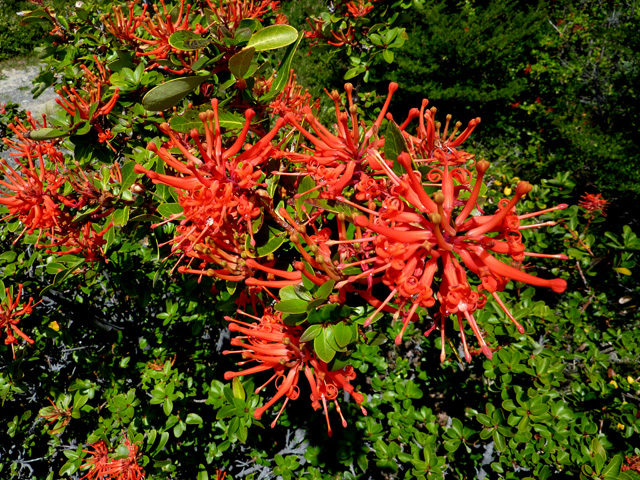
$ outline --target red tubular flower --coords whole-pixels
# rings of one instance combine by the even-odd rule
[[[83,464],[81,468],[91,467],[88,473],[82,479],[86,478],[98,480],[106,478],[110,480],[141,480],[145,475],[144,470],[138,464],[138,456],[139,445],[131,442],[127,437],[122,444],[128,449],[128,457],[116,460],[110,457],[106,443],[102,441],[90,445],[94,451],[82,450],[93,457]]]
[[[348,15],[355,18],[362,17],[366,15],[373,9],[373,5],[369,5],[363,0],[359,0],[346,3],[346,7],[348,12]]]
[[[253,366],[238,372],[226,372],[224,376],[228,380],[235,377],[273,370],[273,374],[267,382],[256,389],[256,394],[274,380],[277,388],[276,394],[265,404],[254,412],[254,416],[258,419],[279,400],[284,397],[284,402],[271,426],[273,428],[289,400],[296,400],[300,393],[298,382],[302,371],[310,386],[312,406],[315,410],[323,408],[327,422],[329,437],[332,433],[329,419],[327,402],[333,402],[345,428],[347,424],[342,414],[337,399],[338,393],[342,390],[349,393],[359,405],[364,401],[363,396],[354,390],[350,382],[356,376],[351,366],[337,371],[330,371],[327,364],[318,359],[308,343],[300,343],[301,327],[284,325],[280,312],[273,313],[269,308],[262,317],[254,317],[242,312],[258,322],[250,324],[228,317],[224,317],[230,322],[229,329],[233,332],[238,332],[243,335],[232,339],[231,344],[241,350],[226,350],[223,354],[241,353],[244,360],[238,364],[243,365],[255,362]],[[366,416],[366,411],[361,406],[362,411]]]
[[[15,346],[18,342],[16,335],[30,344],[35,342],[30,338],[17,326],[23,316],[28,315],[32,312],[33,307],[39,303],[33,304],[33,298],[30,297],[26,305],[19,306],[23,285],[19,283],[18,292],[14,299],[9,288],[5,289],[6,298],[0,304],[0,332],[4,330],[6,337],[4,343],[12,346],[13,356],[15,360]]]
[[[223,25],[233,33],[242,20],[253,18],[259,20],[267,13],[277,13],[280,1],[268,0],[231,0],[224,2],[213,0],[206,0],[209,7],[217,19],[219,23]]]
[[[170,217],[169,221],[185,216],[177,228],[178,235],[172,240],[172,252],[182,251],[182,257],[186,256],[202,261],[199,269],[181,267],[183,272],[196,273],[234,281],[242,280],[251,273],[245,266],[244,256],[246,240],[253,246],[253,223],[262,213],[262,202],[256,188],[264,185],[257,182],[263,174],[261,169],[274,151],[271,141],[285,122],[279,118],[273,129],[254,144],[244,147],[254,113],[252,109],[245,112],[246,121],[244,127],[235,140],[228,148],[224,149],[218,113],[218,100],[211,101],[212,109],[199,115],[205,132],[203,137],[195,128],[187,138],[192,141],[193,145],[170,129],[168,124],[162,124],[160,130],[170,138],[167,147],[158,147],[152,143],[147,146],[181,176],[158,174],[139,165],[134,166],[137,173],[145,173],[154,183],[167,185],[176,188],[183,213]],[[186,164],[168,150],[176,147],[187,162]],[[208,264],[213,264],[219,268],[206,268]]]
[[[568,206],[563,205],[525,215],[516,215],[516,204],[533,188],[526,182],[520,182],[512,198],[501,200],[494,214],[485,214],[477,204],[488,163],[458,149],[481,121],[474,118],[462,132],[460,121],[451,128],[451,116],[447,116],[444,127],[435,120],[436,108],[427,109],[427,100],[423,101],[421,109],[412,109],[406,121],[400,125],[409,150],[398,155],[394,165],[380,154],[384,139],[369,142],[386,112],[388,101],[373,126],[361,136],[350,96],[351,90],[347,86],[352,128],[348,128],[348,115],[340,113],[338,95],[333,93],[338,121],[336,135],[330,132],[308,114],[306,119],[315,133],[306,130],[290,116],[286,118],[310,143],[309,153],[286,154],[292,161],[304,165],[298,169],[316,179],[316,187],[298,196],[320,189],[321,198],[331,198],[352,208],[350,220],[357,228],[349,240],[341,229],[340,240],[322,240],[322,248],[350,247],[340,253],[341,263],[333,265],[334,251],[324,251],[291,220],[286,219],[303,237],[315,258],[304,258],[316,273],[336,280],[335,288],[342,294],[347,289],[362,296],[377,309],[365,322],[366,327],[381,310],[393,312],[396,319],[402,318],[403,326],[395,341],[399,344],[409,322],[418,320],[418,307],[427,309],[439,303],[432,328],[439,328],[444,336],[444,319],[450,315],[459,323],[466,360],[471,359],[462,324],[468,324],[487,357],[492,355],[473,313],[486,305],[485,292],[489,292],[520,332],[524,330],[497,295],[512,280],[549,288],[558,293],[565,291],[566,283],[563,279],[543,279],[524,272],[520,267],[526,255],[563,259],[565,255],[545,255],[525,251],[520,230],[543,226],[549,223],[522,225],[521,221]],[[391,291],[384,300],[376,299],[371,290],[378,282],[386,285]],[[405,130],[416,117],[419,123],[415,136]],[[481,282],[477,287],[468,281],[468,273],[476,274]],[[341,272],[358,267],[361,271],[347,276]],[[437,188],[436,193],[429,195],[424,187]],[[355,196],[346,189],[355,185]],[[298,248],[303,256],[310,254]],[[445,356],[443,339],[442,361]]]
[[[605,208],[606,209],[610,202],[602,197],[602,193],[595,194],[585,193],[581,198],[578,205],[583,208],[589,212],[593,212],[598,211],[606,218]]]

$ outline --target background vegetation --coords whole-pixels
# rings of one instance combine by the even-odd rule
[[[302,40],[293,62],[298,82],[323,101],[318,114],[327,126],[336,121],[325,89],[343,91],[345,77],[356,86],[358,112],[370,122],[377,116],[390,80],[399,84],[390,109],[398,123],[425,97],[442,112],[464,122],[479,115],[483,120],[470,139],[472,153],[489,160],[487,205],[509,196],[521,177],[535,184],[518,209],[525,213],[567,202],[568,208],[549,217],[550,228],[524,231],[525,243],[538,251],[568,253],[568,262],[534,259],[540,276],[565,278],[570,286],[562,296],[512,281],[503,298],[526,331],[520,334],[492,304],[476,314],[490,346],[497,348],[492,360],[476,355],[470,364],[460,358],[457,333],[452,329],[447,361],[440,365],[439,339],[410,323],[403,342],[393,345],[401,324],[378,321],[378,329],[389,342],[358,343],[351,356],[358,391],[366,394],[366,418],[353,402],[341,402],[348,427],[335,426],[330,441],[322,414],[311,414],[306,392],[287,406],[274,429],[251,414],[263,399],[253,391],[268,378],[246,377],[240,382],[224,381],[223,372],[240,370],[223,352],[231,338],[224,315],[235,316],[241,291],[235,284],[170,271],[175,260],[167,261],[175,226],[152,229],[141,213],[159,197],[167,204],[177,201],[168,187],[153,185],[141,175],[130,179],[146,191],[128,213],[109,243],[105,261],[89,262],[76,255],[51,255],[35,247],[37,233],[15,243],[23,227],[14,217],[0,227],[0,292],[23,283],[26,296],[43,300],[19,325],[35,342],[33,346],[0,346],[0,475],[4,478],[82,478],[94,444],[104,439],[122,460],[129,452],[116,450],[126,438],[140,445],[140,462],[149,478],[212,478],[224,470],[231,478],[436,478],[607,479],[640,478],[640,321],[636,258],[640,245],[636,205],[640,191],[636,170],[640,160],[637,116],[640,48],[638,8],[634,3],[560,0],[548,3],[490,1],[442,2],[375,2],[364,16],[347,15],[346,1],[329,6],[315,2],[282,2],[281,8],[294,28],[311,30],[306,18],[318,18],[316,36]],[[20,26],[4,7],[0,14],[0,56],[26,53],[42,41],[43,72],[35,81],[36,94],[49,84],[76,84],[85,74],[77,68],[103,47],[116,50],[106,33],[92,37],[111,3],[86,0],[82,15],[69,2],[52,6],[68,21],[66,40],[46,34],[53,27],[44,21]],[[122,146],[115,155],[99,138],[94,124],[75,122],[60,111],[57,128],[70,127],[70,146],[81,165],[132,164],[148,164],[152,157],[145,144],[160,135],[156,125],[165,119],[140,107],[142,96],[161,79],[121,74],[120,89],[127,93],[108,121]],[[600,193],[611,202],[592,209],[578,203],[585,193]],[[17,112],[9,108],[0,117],[3,134]],[[284,49],[269,56],[275,69]],[[342,46],[340,33],[355,32]],[[33,9],[26,1],[16,9]]]

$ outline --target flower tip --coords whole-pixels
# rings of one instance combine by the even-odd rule
[[[236,372],[228,371],[224,373],[224,377],[226,381],[230,380],[236,376]]]
[[[344,85],[344,89],[347,93],[351,93],[353,90],[353,85],[350,83],[345,83]]]
[[[479,174],[483,174],[487,171],[490,166],[489,162],[483,159],[479,161],[478,161],[476,165],[476,169]]]
[[[517,328],[517,329],[520,334],[524,334],[525,332],[525,328],[520,324],[518,324],[516,328]]]
[[[256,112],[252,109],[247,109],[245,112],[245,117],[247,120],[251,120],[256,114]]]
[[[533,187],[529,182],[525,181],[520,181],[517,186],[516,189],[516,193],[521,196],[526,194],[530,192],[531,191]]]
[[[493,353],[489,347],[485,344],[486,345],[482,345],[482,350],[483,354],[489,359],[492,359]]]
[[[550,288],[556,293],[562,293],[566,290],[567,286],[567,282],[565,280],[561,279],[554,279],[549,282],[549,284]]]
[[[400,345],[402,341],[402,332],[395,337],[394,342],[396,346]]]
[[[239,331],[240,326],[235,323],[230,323],[228,329],[232,332]]]
[[[397,160],[405,169],[409,169],[411,165],[411,159],[410,155],[406,152],[402,152],[399,156],[398,154]]]
[[[569,207],[569,205],[567,204],[560,204],[556,207],[558,208],[556,209],[563,210]]]
[[[354,222],[356,226],[364,227],[368,225],[370,223],[365,215],[360,215],[354,219]]]
[[[391,82],[389,85],[389,93],[391,94],[395,92],[399,87],[397,83],[395,82]]]

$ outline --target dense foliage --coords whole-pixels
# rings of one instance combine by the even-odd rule
[[[640,243],[631,226],[620,224],[607,184],[615,170],[620,194],[638,191],[631,174],[636,146],[631,139],[633,87],[622,78],[637,75],[632,24],[637,13],[618,6],[564,3],[523,8],[508,2],[343,2],[302,15],[297,1],[278,10],[277,1],[208,0],[116,3],[89,0],[59,7],[43,5],[23,14],[23,28],[49,32],[38,54],[43,66],[33,93],[54,85],[60,109],[39,119],[8,104],[0,110],[5,158],[0,161],[0,335],[0,397],[3,406],[0,472],[4,478],[299,478],[536,478],[633,479],[640,473],[640,341],[635,257]],[[615,130],[621,136],[603,163],[597,139]],[[584,76],[597,64],[608,72],[596,78]],[[593,56],[592,45],[608,45]],[[520,180],[526,171],[536,183]]]

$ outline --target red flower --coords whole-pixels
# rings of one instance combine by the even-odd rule
[[[358,0],[356,1],[351,1],[346,4],[347,9],[348,13],[347,16],[351,16],[355,18],[362,17],[369,13],[373,9],[373,5],[369,5],[363,0]]]
[[[0,334],[3,330],[6,335],[4,343],[12,346],[13,358],[15,359],[15,346],[18,342],[16,335],[30,344],[35,342],[30,338],[17,326],[23,316],[28,315],[32,312],[32,308],[39,303],[33,304],[33,298],[30,297],[26,305],[19,306],[23,285],[19,283],[18,292],[14,300],[11,289],[7,288],[5,290],[6,297],[0,304]]]
[[[311,389],[312,407],[316,410],[323,408],[327,422],[329,436],[332,435],[328,412],[328,402],[333,401],[345,428],[348,424],[342,415],[337,398],[341,390],[349,393],[359,405],[363,402],[363,395],[357,392],[349,382],[356,377],[353,368],[349,366],[337,371],[330,371],[326,363],[318,359],[308,343],[300,342],[300,336],[304,330],[300,327],[283,324],[279,311],[274,313],[269,309],[260,319],[241,312],[259,322],[248,324],[229,317],[224,317],[230,322],[229,329],[233,332],[238,332],[244,335],[232,339],[231,344],[241,350],[224,351],[223,354],[240,353],[244,359],[240,365],[256,362],[252,367],[238,372],[226,372],[224,376],[228,380],[235,377],[266,371],[273,371],[272,377],[255,391],[259,392],[274,380],[278,391],[268,402],[254,412],[255,418],[260,419],[263,413],[285,396],[283,404],[271,425],[273,428],[289,400],[296,400],[300,393],[298,383],[301,372],[305,376]],[[361,406],[362,411],[366,416],[366,410]]]
[[[473,155],[458,149],[481,121],[473,118],[462,132],[458,121],[450,132],[451,116],[447,115],[444,127],[435,120],[436,108],[428,109],[426,99],[420,110],[412,108],[406,121],[399,126],[410,153],[402,152],[393,163],[378,153],[386,139],[368,141],[378,129],[388,105],[388,99],[376,124],[362,135],[358,131],[358,121],[352,117],[352,130],[348,128],[348,115],[340,113],[337,93],[333,93],[338,120],[336,135],[324,127],[308,114],[306,118],[317,136],[312,135],[290,116],[286,119],[310,141],[309,153],[286,154],[293,162],[302,164],[295,169],[314,178],[316,186],[295,196],[302,196],[320,189],[321,198],[334,199],[344,205],[336,216],[339,240],[318,233],[329,231],[326,227],[312,236],[282,208],[278,213],[294,229],[291,238],[313,273],[295,265],[296,269],[317,285],[330,278],[336,281],[337,300],[349,292],[357,293],[375,307],[365,326],[380,312],[386,311],[403,320],[403,329],[396,339],[398,344],[409,322],[418,320],[417,309],[439,305],[434,324],[427,333],[438,327],[444,337],[444,320],[451,315],[459,323],[466,360],[471,359],[462,323],[468,323],[487,357],[492,355],[473,314],[485,306],[488,291],[519,331],[524,331],[497,295],[512,280],[550,288],[556,292],[563,292],[567,283],[561,279],[546,280],[524,272],[520,267],[526,256],[566,259],[565,255],[546,255],[525,251],[520,230],[549,224],[520,225],[522,220],[567,207],[563,205],[526,215],[516,215],[516,203],[533,188],[526,182],[519,182],[513,198],[500,200],[496,213],[486,215],[477,204],[489,162],[475,161]],[[391,292],[383,300],[373,294],[373,286],[379,283],[385,284]],[[420,119],[415,136],[405,131],[414,118]],[[342,222],[348,218],[356,226],[348,238]],[[469,273],[475,274],[481,282],[477,287],[467,279]],[[322,219],[323,207],[315,210],[313,219]],[[355,200],[346,188],[355,183]],[[439,188],[435,194],[429,195],[424,187]],[[342,272],[358,268],[361,272],[347,275]],[[350,105],[349,111],[355,118],[355,108]],[[445,360],[444,339],[441,359]],[[316,228],[313,221],[304,224]],[[336,260],[335,245],[340,259]],[[347,93],[351,105],[350,88]]]
[[[594,212],[599,211],[602,215],[606,217],[605,209],[606,209],[610,202],[602,197],[602,193],[595,194],[585,193],[582,197],[578,204],[579,206],[583,208],[589,212]]]
[[[218,102],[216,98],[211,103],[213,109],[199,115],[205,132],[203,137],[195,129],[185,138],[172,131],[167,123],[160,125],[161,131],[170,137],[168,148],[149,143],[148,148],[155,153],[181,176],[160,175],[139,165],[134,166],[137,173],[145,173],[154,183],[167,185],[175,188],[184,212],[171,217],[169,221],[184,217],[177,229],[178,234],[172,241],[172,251],[182,251],[184,255],[202,261],[199,269],[180,267],[180,273],[195,273],[232,281],[242,280],[249,272],[244,268],[245,262],[243,258],[247,236],[251,245],[255,244],[253,237],[253,223],[262,213],[262,202],[255,188],[263,185],[258,182],[263,173],[261,169],[275,150],[270,142],[284,123],[284,119],[278,119],[274,128],[252,146],[243,147],[255,113],[252,109],[245,112],[246,121],[243,129],[229,148],[224,149],[218,114]],[[177,148],[188,162],[183,163],[170,152],[169,148]],[[208,264],[214,264],[217,268],[205,268]]]
[[[92,456],[81,468],[91,467],[89,471],[82,479],[86,478],[98,480],[106,478],[110,480],[139,480],[144,478],[145,474],[143,469],[137,464],[139,445],[132,443],[127,437],[122,444],[128,449],[128,456],[125,458],[117,459],[111,458],[106,444],[103,440],[89,446],[94,449],[93,452],[87,450],[83,450]]]

